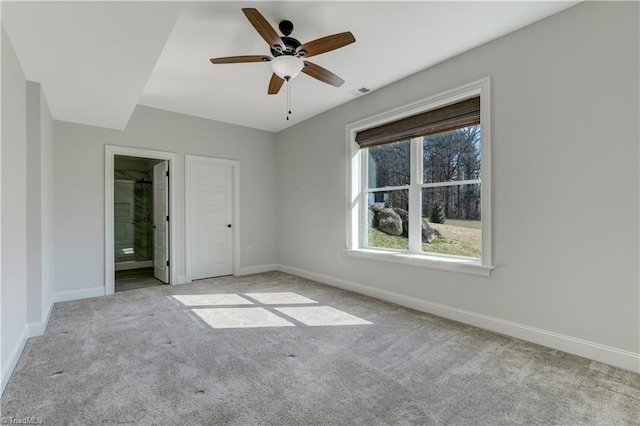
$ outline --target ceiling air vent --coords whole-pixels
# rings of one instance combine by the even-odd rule
[[[355,96],[359,96],[367,93],[371,90],[365,87],[361,87],[361,88],[354,90],[348,93]]]

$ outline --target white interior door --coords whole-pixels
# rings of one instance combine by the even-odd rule
[[[216,164],[209,161],[193,159],[190,163],[189,189],[190,193],[190,232],[189,236],[191,279],[199,279],[233,274],[232,261],[232,213],[232,166]]]
[[[154,276],[159,280],[165,283],[169,283],[169,269],[170,265],[169,258],[169,221],[168,212],[169,210],[168,161],[163,161],[153,166],[153,212]]]

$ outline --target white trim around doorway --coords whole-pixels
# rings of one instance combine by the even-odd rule
[[[114,157],[118,155],[163,160],[169,161],[169,184],[170,204],[169,208],[170,224],[170,230],[169,255],[171,264],[170,271],[170,285],[178,284],[177,265],[177,227],[174,221],[177,216],[176,196],[177,192],[176,177],[178,155],[175,153],[142,149],[116,146],[105,145],[105,236],[105,294],[110,295],[115,293],[114,234]]]
[[[185,253],[186,283],[192,282],[191,267],[191,245],[189,240],[191,233],[191,207],[190,184],[191,165],[193,161],[206,161],[213,165],[223,165],[230,166],[232,170],[232,197],[233,221],[232,244],[233,248],[232,253],[232,275],[240,275],[239,267],[240,251],[239,237],[240,235],[240,211],[239,207],[240,191],[240,161],[236,160],[224,159],[185,154],[185,234],[186,238]]]

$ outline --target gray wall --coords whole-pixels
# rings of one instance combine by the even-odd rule
[[[52,195],[53,166],[52,157],[52,120],[46,100],[38,83],[27,82],[10,40],[2,27],[2,86],[1,201],[2,209],[1,228],[2,233],[1,252],[1,341],[0,362],[2,374],[2,390],[6,384],[28,337],[43,334],[52,306],[53,298],[52,265]]]
[[[597,348],[627,367],[638,371],[640,326],[639,295],[639,46],[638,3],[584,3],[281,132],[278,136],[278,259],[285,269],[338,285],[398,301],[430,311],[587,355]],[[489,75],[492,86],[493,245],[495,270],[489,278],[365,260],[344,255],[346,204],[345,125],[470,82]]]
[[[21,350],[27,335],[26,316],[27,312],[26,273],[27,269],[26,250],[27,215],[26,206],[26,145],[26,80],[14,50],[2,26],[2,84],[1,177],[1,203],[2,207],[1,228],[2,241],[1,246],[1,298],[2,308],[1,329],[2,347],[1,351],[2,385],[3,390],[8,378],[10,371],[17,360],[15,354]]]
[[[276,158],[275,134],[268,132],[192,117],[138,105],[125,131],[118,131],[64,122],[54,121],[55,150],[54,155],[55,178],[54,182],[55,260],[55,274],[56,292],[71,292],[104,286],[104,145],[122,146],[178,153],[178,170],[173,171],[177,179],[177,194],[178,216],[175,221],[178,225],[178,251],[174,257],[177,264],[179,278],[185,276],[184,195],[184,154],[240,160],[240,182],[241,227],[240,246],[241,254],[240,267],[246,271],[276,263]]]
[[[39,83],[28,81],[26,86],[27,108],[27,167],[26,171],[27,197],[27,320],[28,324],[38,324],[48,317],[53,297],[52,271],[54,266],[52,261],[53,225],[52,221],[53,207],[52,191],[53,183],[51,178],[53,174],[52,153],[52,118],[45,98]]]
[[[40,84],[37,84],[37,91],[39,95],[38,104],[40,108],[39,120],[40,134],[40,191],[41,195],[40,202],[40,210],[41,244],[41,307],[42,313],[39,319],[43,325],[42,331],[43,333],[52,307],[54,293],[54,276],[55,264],[53,258],[54,229],[53,214],[54,197],[53,188],[54,173],[53,156],[53,122],[47,101]]]
[[[42,309],[42,299],[41,295],[42,283],[41,200],[42,193],[41,188],[41,170],[40,165],[41,161],[40,152],[41,139],[39,121],[40,123],[40,84],[28,81],[26,86],[27,106],[27,142],[26,147],[27,151],[26,184],[26,212],[28,225],[26,231],[27,267],[26,271],[27,277],[27,323],[33,322],[39,319]]]

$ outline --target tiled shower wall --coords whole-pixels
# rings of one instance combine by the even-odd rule
[[[153,194],[150,171],[115,170],[114,204],[115,232],[114,238],[115,256],[115,262],[152,260],[153,254],[152,216]]]

